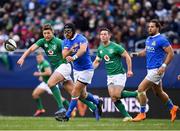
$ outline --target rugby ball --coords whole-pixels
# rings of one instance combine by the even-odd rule
[[[17,45],[15,41],[13,39],[9,39],[5,41],[4,46],[7,51],[13,51],[17,49]]]

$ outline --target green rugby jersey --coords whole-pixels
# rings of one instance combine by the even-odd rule
[[[45,72],[46,67],[47,68],[50,68],[50,65],[48,61],[44,60],[42,62],[37,65],[38,71],[41,72]],[[47,83],[48,80],[50,76],[42,76],[44,82]]]
[[[35,44],[38,46],[43,48],[46,54],[47,55],[51,65],[52,69],[54,70],[60,65],[63,63],[66,63],[66,61],[67,60],[63,59],[62,54],[62,40],[56,37],[54,37],[51,39],[53,40],[47,41],[43,38],[38,40]]]
[[[97,55],[100,59],[105,61],[105,67],[107,71],[107,74],[110,75],[123,74],[125,73],[125,69],[123,67],[121,59],[121,55],[125,50],[122,46],[110,41],[109,45],[105,46],[102,43],[98,48],[98,50]]]

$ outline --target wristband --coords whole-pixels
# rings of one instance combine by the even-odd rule
[[[163,62],[162,67],[166,68],[167,66],[168,65],[164,63]]]
[[[72,60],[75,60],[79,57],[76,55],[75,54],[72,58],[74,59]]]

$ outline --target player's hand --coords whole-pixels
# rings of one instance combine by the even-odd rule
[[[40,76],[40,72],[34,72],[33,75],[36,76]]]
[[[71,62],[74,61],[73,57],[71,56],[67,56],[66,59],[67,62]]]
[[[19,63],[20,67],[23,65],[24,61],[23,57],[22,59],[21,57],[17,62],[18,65]]]
[[[130,55],[130,57],[138,56],[138,52],[131,52]]]
[[[166,68],[161,66],[158,70],[157,74],[160,75],[161,75],[165,72]]]
[[[132,71],[128,71],[127,73],[127,77],[132,77],[133,76],[133,72]]]
[[[177,79],[180,80],[180,75],[178,75]]]

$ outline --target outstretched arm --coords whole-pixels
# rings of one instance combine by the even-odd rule
[[[138,56],[142,57],[146,55],[146,49],[144,49],[139,52],[134,52],[130,53],[131,58],[132,57],[134,56]]]
[[[21,67],[23,65],[24,61],[26,58],[26,57],[30,55],[30,53],[34,52],[37,48],[38,48],[40,47],[35,44],[34,43],[31,47],[26,50],[17,62],[17,65],[18,63]]]

